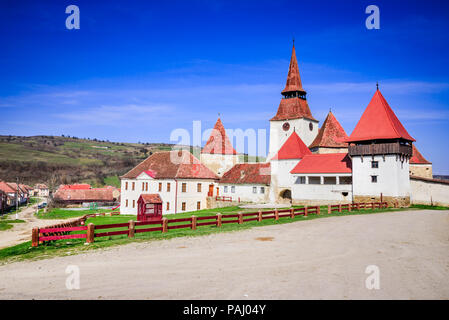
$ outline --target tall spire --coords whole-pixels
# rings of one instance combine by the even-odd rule
[[[292,96],[296,96],[295,93],[297,93],[305,99],[306,93],[302,86],[296,55],[294,43],[293,39],[293,45],[291,58],[289,68],[286,85],[282,93],[286,97]]]
[[[237,154],[236,150],[233,148],[232,144],[227,135],[224,127],[222,123],[220,118],[218,118],[213,129],[209,138],[201,153],[229,155],[227,154]]]

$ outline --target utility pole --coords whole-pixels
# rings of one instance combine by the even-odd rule
[[[17,176],[16,183],[17,187],[16,202],[16,211],[15,218],[17,221],[18,217],[18,210],[19,194],[19,179]]]

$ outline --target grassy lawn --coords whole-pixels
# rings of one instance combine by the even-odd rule
[[[128,239],[127,235],[121,235],[97,238],[94,243],[88,245],[84,245],[85,239],[78,239],[62,240],[33,248],[30,241],[11,247],[0,250],[0,263],[4,263],[28,259],[38,259],[77,254],[91,250],[136,242],[152,241],[187,236],[192,237],[201,236],[213,233],[230,232],[248,229],[255,227],[278,224],[297,222],[330,217],[364,214],[373,214],[382,212],[401,211],[410,209],[395,209],[391,208],[379,210],[364,210],[341,213],[337,213],[327,214],[327,207],[323,207],[320,215],[311,214],[307,217],[297,216],[293,219],[289,217],[281,218],[277,221],[273,219],[268,219],[261,222],[255,221],[245,222],[240,225],[236,223],[225,224],[220,228],[213,226],[202,226],[197,228],[197,230],[192,230],[187,228],[170,230],[166,233],[156,232],[136,233],[134,239]],[[252,209],[241,209],[237,207],[227,207],[223,208],[211,209],[173,215],[168,215],[167,218],[171,219],[188,217],[192,215],[201,216],[213,215],[219,212],[223,214],[230,214],[240,212],[253,212],[258,210]],[[121,215],[123,216],[101,217],[89,218],[86,222],[97,225],[117,223],[124,223],[137,218],[132,215]],[[100,230],[95,233],[109,231],[125,230],[128,228],[107,229]],[[142,226],[137,228],[147,228],[152,226]],[[265,209],[262,211],[267,211],[270,209]]]
[[[439,206],[421,205],[416,204],[409,207],[412,209],[419,209],[436,210],[449,210],[449,207]]]
[[[24,223],[25,221],[18,219],[17,220],[11,219],[7,219],[6,216],[5,216],[0,219],[0,231],[8,230],[8,229],[12,228],[14,223]]]
[[[83,216],[88,214],[108,212],[112,211],[108,209],[100,209],[92,210],[88,209],[84,210],[69,210],[62,208],[54,208],[56,209],[51,209],[46,213],[44,213],[44,209],[40,209],[37,214],[36,217],[42,219],[69,219]]]

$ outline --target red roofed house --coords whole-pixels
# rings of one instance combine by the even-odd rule
[[[306,97],[306,91],[303,89],[301,80],[294,46],[293,46],[290,64],[288,73],[286,86],[282,92],[282,98],[276,114],[270,121],[270,132],[269,153],[268,158],[272,159],[293,131],[296,131],[306,145],[309,146],[318,134],[318,122],[313,116],[308,105]]]
[[[330,110],[322,126],[319,130],[318,134],[314,140],[309,146],[310,150],[314,153],[348,153],[348,143],[345,141],[348,137],[345,131],[331,111]]]
[[[410,176],[414,176],[419,177],[432,179],[433,178],[432,167],[432,163],[425,159],[422,155],[418,150],[414,144],[413,143],[412,155],[409,166],[410,166]]]
[[[162,202],[162,210],[163,214],[167,214],[182,212],[193,211],[207,208],[207,199],[208,195],[216,196],[215,183],[219,178],[215,173],[208,168],[189,152],[184,150],[175,150],[171,151],[154,153],[131,170],[121,177],[121,213],[137,215],[138,211],[137,206],[137,202],[140,196],[146,194],[158,194]]]
[[[233,201],[239,200],[243,202],[268,202],[269,198],[269,193],[271,174],[270,163],[244,163],[240,164],[237,164],[225,173],[219,182],[219,189],[220,195],[227,197],[231,197]]]
[[[113,205],[118,201],[120,194],[116,188],[94,188],[88,189],[80,188],[82,189],[64,188],[60,188],[54,193],[53,197],[54,201],[60,204],[67,205],[77,204],[75,205],[83,204],[85,205],[94,202],[101,205]]]
[[[294,130],[292,133],[271,160],[271,177],[270,200],[273,202],[290,202],[292,199],[291,192],[292,192],[291,188],[294,182],[294,177],[289,173],[297,163],[307,155],[313,154]]]
[[[218,118],[207,142],[201,152],[200,159],[202,163],[219,176],[221,176],[234,165],[239,162],[239,156],[228,137],[220,118]]]
[[[412,156],[412,144],[414,140],[403,126],[379,90],[377,90],[361,117],[355,128],[347,140],[349,147],[349,154],[352,158],[353,178],[353,194],[355,202],[370,202],[381,198],[391,204],[395,203],[408,206],[410,202],[410,191],[409,160]]]
[[[326,203],[346,203],[352,201],[352,165],[351,160],[347,153],[327,153],[325,154],[310,154],[305,156],[291,171],[295,181],[292,187],[292,200],[293,204],[301,204],[305,205],[309,204]]]
[[[1,190],[5,193],[7,198],[6,202],[6,206],[8,207],[16,205],[17,188],[16,190],[7,183],[3,181],[0,181],[0,190]]]

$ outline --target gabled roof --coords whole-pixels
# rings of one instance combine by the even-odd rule
[[[306,155],[311,153],[310,149],[305,145],[301,138],[297,134],[294,130],[285,142],[274,157],[271,159],[274,160],[301,159]]]
[[[141,197],[143,201],[145,203],[162,203],[162,201],[159,194],[141,194],[138,200],[139,203],[140,199]]]
[[[216,122],[209,138],[206,144],[202,150],[202,153],[215,154],[232,155],[236,155],[237,153],[227,135],[224,127],[222,123],[220,117]]]
[[[349,146],[345,141],[348,137],[345,131],[331,111],[330,111],[327,116],[325,120],[316,137],[309,147],[310,148],[320,147],[337,148],[343,148]]]
[[[305,92],[302,86],[296,55],[295,49],[294,45],[293,45],[291,58],[289,68],[287,79],[286,86],[282,92],[283,93],[298,91],[302,91]]]
[[[292,174],[302,174],[325,173],[352,173],[352,163],[347,153],[332,153],[330,154],[313,154],[305,156],[291,171]]]
[[[430,164],[432,163],[427,160],[426,160],[418,150],[414,144],[413,144],[412,150],[413,149],[412,157],[410,159],[410,164]]]
[[[70,185],[60,185],[58,189],[65,190],[69,189],[72,190],[84,190],[91,189],[91,185],[89,184],[74,184]]]
[[[153,154],[139,164],[120,178],[130,179],[134,179],[144,171],[151,170],[154,174],[156,179],[166,179],[164,178],[173,179],[218,179],[220,178],[205,166],[195,157],[190,152],[183,150],[172,150],[174,151],[158,152]]]
[[[19,188],[19,192],[21,193],[25,193],[28,191],[23,188],[23,185],[17,185],[17,183],[11,182],[7,182],[7,183],[14,191],[15,193]]]
[[[3,181],[0,181],[0,190],[1,190],[7,193],[14,193],[18,190],[17,189],[13,189],[9,184]]]
[[[295,119],[305,118],[317,121],[312,115],[310,109],[306,100],[297,97],[295,98],[290,98],[286,99],[282,98],[276,114],[274,117],[269,120],[273,121],[277,121]]]
[[[403,126],[379,90],[377,90],[361,117],[355,128],[346,142],[368,141],[370,140],[393,139],[401,138],[410,141],[416,141],[409,134]]]
[[[58,189],[54,195],[54,199],[61,201],[114,201],[115,199],[113,195],[113,189],[101,188],[95,188],[91,189]]]
[[[141,172],[141,174],[144,173],[152,178],[155,178],[156,175],[154,171],[152,170],[145,170]]]
[[[234,165],[231,169],[224,173],[223,177],[219,181],[220,183],[237,184],[262,184],[269,185],[271,180],[271,167],[270,163],[245,163]]]

